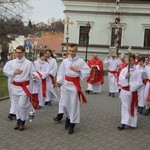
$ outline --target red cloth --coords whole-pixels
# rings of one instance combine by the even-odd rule
[[[138,65],[139,62],[138,59],[135,59],[135,65]]]
[[[121,88],[126,91],[130,91],[130,90],[129,86],[126,86]]]
[[[39,108],[39,104],[38,95],[37,93],[35,94],[31,94],[31,96],[30,100],[34,109],[38,109]]]
[[[26,95],[30,97],[31,95],[30,91],[28,90],[26,86],[29,85],[30,82],[29,81],[19,82],[13,81],[12,84],[17,86],[21,86],[23,90],[26,94]]]
[[[150,83],[150,80],[148,79],[143,79],[143,83],[146,85],[149,80]]]
[[[133,118],[134,116],[134,111],[137,106],[138,106],[138,92],[136,91],[134,92],[132,92],[132,98],[131,102],[130,113]],[[130,91],[130,87],[128,86],[124,87],[121,88],[126,91]]]
[[[124,61],[122,63],[118,68],[118,77],[120,74],[121,70],[127,66],[128,66],[128,62]]]
[[[103,64],[102,60],[98,59],[95,59],[93,58],[91,59],[87,62],[88,66],[92,69],[90,73],[90,75],[87,80],[88,83],[93,84],[100,84],[98,83],[103,84],[104,84],[104,77]],[[97,65],[100,69],[99,71],[97,67],[92,67],[93,65],[96,66]]]
[[[118,71],[116,70],[112,71],[108,70],[108,72],[109,72],[115,76],[117,83],[118,84],[119,79],[118,75]]]
[[[73,83],[75,86],[78,92],[80,102],[87,103],[87,101],[81,89],[80,82],[80,78],[78,77],[71,77],[65,76],[65,80],[66,80],[70,82],[74,82]],[[82,96],[82,100],[80,96],[80,94]]]
[[[53,85],[54,87],[56,82],[53,76],[51,74],[50,77]]]
[[[46,79],[42,79],[42,74],[41,73],[37,71],[37,72],[39,76],[42,80],[42,93],[43,97],[46,97]]]
[[[138,105],[138,92],[136,91],[134,92],[132,92],[132,97],[131,106],[130,113],[133,118],[134,116],[134,111],[135,109]]]

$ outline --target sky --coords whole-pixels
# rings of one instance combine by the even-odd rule
[[[52,19],[53,17],[57,20],[58,19],[64,19],[65,17],[63,12],[64,10],[64,6],[61,0],[30,0],[30,4],[33,8],[30,13],[26,14],[25,17],[25,21],[29,22],[29,18],[33,23],[38,23],[42,21],[42,22],[47,23],[48,23],[48,19],[49,20],[51,21],[51,17]]]

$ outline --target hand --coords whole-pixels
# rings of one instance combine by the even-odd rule
[[[32,78],[35,79],[37,77],[33,74],[32,73]]]
[[[76,72],[80,72],[80,69],[75,65],[74,65],[70,67],[71,70]]]
[[[130,73],[127,73],[125,77],[128,78],[130,77]]]
[[[93,68],[98,66],[96,66],[96,65],[92,65]]]
[[[17,69],[14,71],[14,75],[20,75],[24,72],[22,70],[18,69]]]
[[[111,56],[111,53],[110,53],[106,56],[109,57]]]

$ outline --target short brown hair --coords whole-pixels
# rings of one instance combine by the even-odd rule
[[[77,45],[75,44],[69,44],[69,47],[73,48],[74,46],[77,51]]]
[[[20,46],[22,45],[18,46],[15,48],[23,51],[21,52],[25,52],[25,50],[24,46]]]

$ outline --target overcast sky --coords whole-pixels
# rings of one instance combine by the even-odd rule
[[[33,23],[37,23],[42,21],[46,23],[48,23],[48,18],[50,21],[52,17],[56,18],[57,19],[62,19],[66,18],[64,16],[63,9],[64,11],[64,6],[61,1],[62,0],[29,0],[31,1],[31,5],[33,8],[32,12],[28,14],[25,17],[25,21],[26,19],[27,23],[30,18]]]

